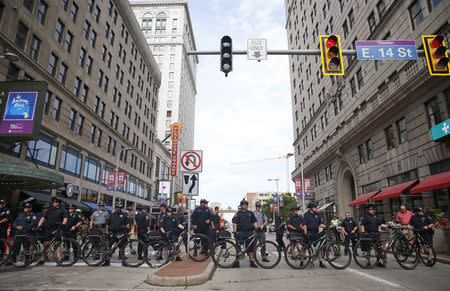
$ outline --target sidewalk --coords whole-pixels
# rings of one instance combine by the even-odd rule
[[[182,261],[175,261],[170,263],[154,273],[148,274],[146,282],[151,285],[162,286],[189,286],[203,284],[211,278],[216,268],[216,267],[211,258],[208,259],[203,262],[197,262],[190,260],[186,260],[185,256]]]

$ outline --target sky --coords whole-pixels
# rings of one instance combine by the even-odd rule
[[[276,182],[266,180],[279,178],[279,191],[287,191],[287,167],[285,158],[240,164],[234,164],[240,162],[276,158],[293,152],[293,135],[288,56],[269,56],[265,62],[249,61],[245,55],[233,55],[233,70],[226,78],[219,68],[219,55],[199,56],[199,63],[197,69],[197,86],[195,128],[195,150],[203,150],[203,171],[200,175],[199,199],[205,198],[212,202],[220,202],[222,209],[230,206],[235,209],[247,192],[275,192]],[[268,49],[287,49],[287,39],[285,27],[284,0],[188,0],[196,45],[198,50],[219,50],[221,36],[228,35],[233,39],[233,50],[245,50],[248,38],[267,38]],[[294,170],[294,157],[289,158],[289,174]],[[294,191],[294,182],[289,182],[290,191]]]

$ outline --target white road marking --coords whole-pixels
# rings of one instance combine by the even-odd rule
[[[387,280],[371,275],[368,274],[351,268],[350,268],[345,269],[345,270],[370,279],[376,281],[386,284],[392,287],[405,289],[404,288],[403,286],[402,286]]]

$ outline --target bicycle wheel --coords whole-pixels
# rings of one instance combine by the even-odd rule
[[[348,251],[346,255],[345,252],[345,244],[339,241],[333,241],[333,242],[327,245],[325,251],[326,256],[325,257],[328,263],[334,268],[340,270],[347,268],[350,265],[351,261],[351,251]]]
[[[374,245],[370,240],[368,241],[363,241],[359,240],[356,246],[353,251],[353,258],[356,264],[360,267],[364,269],[370,269],[374,268],[377,258],[377,253],[374,247]]]
[[[55,242],[53,246],[53,258],[58,266],[67,267],[74,265],[78,261],[80,252],[78,244],[76,240],[71,238],[65,238],[60,241]]]
[[[138,267],[142,265],[146,260],[147,253],[146,252],[146,247],[145,243],[141,240],[137,239],[129,239],[124,248],[124,255],[123,262],[126,266],[131,267]]]
[[[81,250],[81,257],[86,264],[90,266],[98,266],[105,262],[108,258],[108,252],[109,248],[103,240],[98,237],[91,237],[86,240]]]
[[[425,241],[423,241],[420,245],[419,254],[420,260],[425,266],[430,267],[434,266],[436,262],[436,253],[432,245]]]
[[[152,240],[147,244],[146,249],[146,262],[150,267],[154,268],[158,268],[168,263],[170,258],[170,253],[172,252],[173,246],[168,242],[161,239],[156,240]]]
[[[256,245],[255,252],[255,258],[256,264],[262,268],[267,269],[271,269],[278,265],[281,259],[281,252],[277,244],[271,241],[262,241]]]
[[[10,260],[11,249],[11,245],[10,244],[7,240],[3,239],[0,238],[0,245],[4,246],[4,250],[3,253],[0,253],[0,265],[2,265],[6,263]]]
[[[299,241],[292,241],[285,249],[285,259],[287,263],[291,268],[296,269],[303,269],[307,267],[311,263],[312,259],[312,255],[313,253],[311,248],[310,247],[304,248]]]
[[[203,234],[199,233],[196,233],[191,235],[189,243],[189,258],[193,260],[193,261],[200,262],[204,261],[210,257],[211,255],[212,243],[211,239],[207,236]]]
[[[214,246],[212,252],[212,257],[213,261],[218,267],[225,268],[229,268],[233,266],[238,260],[239,251],[237,245],[233,241],[226,239],[218,240]]]
[[[418,264],[419,260],[418,251],[417,247],[409,241],[405,240],[399,240],[394,243],[392,249],[393,255],[397,262],[401,267],[405,269],[410,270],[414,269]]]

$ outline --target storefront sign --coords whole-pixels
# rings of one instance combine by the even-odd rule
[[[175,123],[170,126],[171,130],[172,143],[171,156],[171,174],[172,178],[177,176],[178,164],[178,147],[180,136],[180,132],[182,127],[179,123]]]
[[[437,140],[449,135],[450,133],[450,119],[447,119],[447,120],[431,128],[431,129],[433,140]]]

